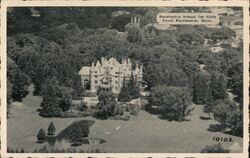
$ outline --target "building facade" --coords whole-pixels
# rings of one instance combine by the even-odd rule
[[[132,68],[132,64],[129,58],[125,59],[122,60],[122,63],[120,63],[114,58],[107,59],[102,57],[100,62],[98,60],[96,64],[92,63],[91,66],[83,66],[79,72],[80,77],[81,75],[82,85],[86,87],[86,84],[90,84],[90,92],[95,93],[96,93],[99,87],[101,91],[111,91],[116,94],[120,93],[121,88],[123,84],[124,80],[127,80],[131,78],[132,74],[137,81],[139,87],[143,86],[142,85],[143,70],[143,66],[138,64],[136,64],[134,71]]]

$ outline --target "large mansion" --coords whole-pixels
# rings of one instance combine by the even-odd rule
[[[142,77],[143,73],[143,69],[142,65],[140,65],[136,64],[136,66],[134,70],[132,68],[132,64],[129,58],[125,59],[122,60],[122,63],[120,63],[114,58],[107,59],[103,57],[100,62],[98,60],[96,64],[92,63],[91,66],[83,66],[79,72],[80,77],[81,75],[82,85],[86,87],[86,84],[90,84],[90,92],[95,93],[97,92],[98,88],[103,91],[111,91],[114,93],[118,94],[120,91],[123,84],[124,80],[128,80],[131,76],[132,75],[134,75],[134,77],[137,81],[139,87],[141,87]]]

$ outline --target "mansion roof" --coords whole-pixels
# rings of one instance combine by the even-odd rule
[[[90,75],[90,74],[92,70],[95,74],[96,75],[101,75],[105,74],[114,75],[119,75],[119,72],[123,72],[126,75],[130,75],[132,71],[132,64],[129,58],[127,59],[123,59],[121,64],[116,59],[116,58],[111,57],[113,58],[108,59],[104,58],[101,58],[101,62],[99,61],[97,61],[95,65],[93,62],[91,66],[83,66],[79,72],[79,75]],[[141,67],[139,69],[138,63],[136,67],[133,71],[133,73],[140,73]]]
[[[90,68],[92,67],[84,66],[83,66],[79,72],[79,74],[84,75],[89,75],[90,71]]]

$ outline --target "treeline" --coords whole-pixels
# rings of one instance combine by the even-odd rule
[[[8,34],[11,35],[17,34],[21,32],[24,33],[35,33],[49,29],[59,25],[75,22],[81,29],[87,28],[91,28],[95,29],[100,28],[111,28],[116,29],[120,31],[124,31],[124,26],[130,22],[131,15],[142,15],[147,14],[148,8],[121,7],[48,7],[13,7],[8,10],[7,18],[8,30]],[[117,11],[123,12],[126,14],[118,14],[120,13],[113,14]],[[34,13],[38,15],[33,16]]]

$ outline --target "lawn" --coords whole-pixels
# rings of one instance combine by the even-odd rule
[[[130,152],[134,153],[143,152],[179,153],[186,152],[191,153],[198,152],[207,145],[215,144],[217,143],[212,141],[213,137],[230,137],[233,139],[233,143],[221,143],[223,147],[231,150],[231,152],[242,152],[242,143],[243,139],[239,137],[233,136],[219,132],[214,132],[208,131],[209,125],[215,124],[219,123],[214,120],[204,120],[199,117],[208,115],[202,112],[202,106],[196,105],[194,110],[191,116],[189,116],[190,121],[180,122],[163,120],[158,118],[158,116],[149,113],[145,111],[141,110],[137,116],[131,116],[130,121],[110,120],[98,120],[91,117],[79,118],[44,118],[39,116],[37,111],[36,111],[39,106],[41,101],[41,97],[34,96],[30,93],[23,101],[22,103],[14,102],[12,106],[10,117],[7,122],[7,146],[13,149],[23,148],[27,151],[31,152],[38,148],[42,147],[47,144],[36,144],[36,136],[41,127],[46,131],[50,121],[54,122],[56,129],[56,135],[76,120],[94,120],[95,122],[90,129],[90,137],[104,139],[106,142],[102,144],[92,145],[83,145],[73,148],[86,150],[99,149],[106,152]],[[55,148],[66,148],[69,146],[55,146]]]

